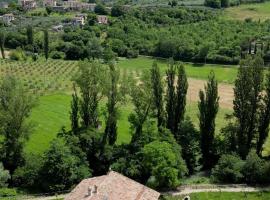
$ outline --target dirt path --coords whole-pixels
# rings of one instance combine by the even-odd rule
[[[209,192],[255,192],[266,191],[270,191],[270,186],[264,187],[253,187],[245,185],[235,185],[231,184],[233,185],[198,185],[182,186],[177,189],[179,191],[173,191],[166,193],[174,196],[178,196],[187,195],[192,193]]]
[[[218,90],[220,98],[219,102],[221,107],[223,108],[232,109],[233,103],[234,94],[233,93],[233,85],[226,84],[222,83],[219,83],[218,86]],[[188,90],[187,97],[187,101],[192,102],[197,102],[199,99],[198,94],[200,89],[204,90],[204,84],[205,86],[206,82],[205,80],[194,79],[192,78],[188,78],[189,87]]]

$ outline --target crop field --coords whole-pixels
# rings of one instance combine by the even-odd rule
[[[244,4],[239,6],[227,8],[225,11],[225,16],[226,16],[230,19],[244,20],[247,18],[251,18],[255,20],[265,20],[270,19],[270,2],[268,1],[264,3],[248,4]]]
[[[57,91],[66,91],[70,90],[72,86],[71,79],[77,71],[77,62],[70,61],[52,60],[47,61],[43,60],[38,61],[34,62],[28,61],[20,61],[0,60],[0,72],[1,76],[13,75],[20,80],[25,88],[28,89],[35,94],[44,94]]]
[[[237,192],[209,192],[207,193],[194,193],[190,195],[191,199],[194,200],[269,200],[270,198],[270,192],[253,192],[247,193],[241,192],[243,193]],[[182,200],[183,197],[168,197],[167,200]]]
[[[17,62],[5,60],[0,60],[0,76],[10,75],[14,75],[22,82],[23,86],[35,94],[40,95],[38,105],[34,109],[31,116],[31,121],[34,125],[33,132],[26,147],[26,152],[32,152],[41,153],[48,148],[50,142],[57,134],[63,126],[68,130],[70,128],[69,119],[70,102],[71,98],[70,96],[72,85],[71,79],[76,73],[78,69],[78,62],[74,61],[50,60],[39,60],[35,62],[25,61],[21,61]],[[237,73],[237,68],[234,66],[198,65],[185,63],[186,72],[189,78],[189,90],[187,96],[188,104],[186,108],[186,114],[191,117],[195,124],[198,125],[198,110],[197,105],[199,89],[203,89],[204,84],[210,71],[214,71],[219,82],[220,105],[221,107],[218,115],[216,124],[217,128],[217,133],[225,125],[224,120],[225,114],[231,113],[233,94],[232,85],[226,83],[233,83]],[[148,70],[153,63],[153,59],[144,57],[130,60],[126,59],[120,59],[117,64],[120,68],[121,76],[125,76],[128,74],[138,77],[142,74],[144,70]],[[126,105],[122,105],[119,111],[120,115],[118,126],[118,144],[129,142],[131,137],[128,116],[132,110],[132,105],[128,102]],[[157,60],[158,64],[165,76],[167,63],[163,60]],[[99,109],[104,109],[106,103],[102,103]],[[270,140],[265,147],[270,147]],[[270,148],[265,150],[270,153]]]

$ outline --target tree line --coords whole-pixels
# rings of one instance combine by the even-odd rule
[[[95,58],[107,60],[113,57],[121,57],[134,58],[140,55],[154,56],[168,59],[172,57],[176,60],[207,63],[238,64],[241,59],[247,54],[252,54],[253,51],[260,51],[263,55],[264,61],[269,61],[270,49],[267,37],[269,30],[269,21],[259,22],[250,20],[242,21],[236,21],[220,19],[220,12],[216,10],[192,8],[143,8],[139,9],[133,8],[127,9],[123,6],[117,5],[112,8],[111,14],[108,25],[101,25],[96,23],[96,13],[88,13],[88,17],[86,25],[82,27],[67,27],[61,32],[50,34],[52,38],[49,43],[47,56],[54,59],[81,60]],[[14,49],[19,48],[28,55],[36,54],[40,55],[44,55],[44,41],[43,34],[30,26],[16,31],[8,31],[5,35],[5,40],[4,44],[6,48]],[[253,46],[256,42],[264,43],[261,49]],[[34,36],[29,40],[30,35]]]
[[[211,177],[214,182],[231,183],[269,183],[270,164],[268,159],[262,156],[263,145],[268,136],[270,116],[270,72],[264,73],[263,60],[259,54],[254,57],[248,57],[241,61],[234,87],[233,113],[227,117],[225,127],[220,131],[215,129],[215,121],[219,108],[218,84],[214,72],[210,73],[203,90],[199,92],[198,110],[199,126],[198,130],[186,113],[186,96],[188,88],[188,82],[184,65],[170,58],[164,79],[156,62],[138,80],[126,73],[123,79],[119,78],[119,70],[112,60],[105,65],[96,60],[80,61],[78,74],[73,78],[74,86],[70,108],[70,119],[71,129],[62,128],[45,153],[41,156],[23,153],[25,143],[28,139],[31,128],[28,118],[35,103],[35,99],[25,91],[13,77],[6,77],[1,83],[0,89],[1,133],[1,156],[0,160],[3,164],[2,174],[4,182],[9,178],[9,185],[41,190],[46,191],[58,191],[68,189],[84,178],[105,174],[111,168],[131,178],[156,189],[168,189],[177,187],[185,177],[203,170],[212,170]],[[131,103],[133,108],[128,118],[131,128],[131,141],[126,144],[117,144],[118,132],[119,108],[127,103]],[[107,102],[105,110],[101,113],[100,106],[103,101]],[[105,120],[102,124],[102,114]],[[10,177],[5,170],[9,171]]]

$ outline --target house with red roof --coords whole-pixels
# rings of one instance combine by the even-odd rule
[[[158,200],[160,193],[137,182],[114,171],[110,171],[107,175],[100,176],[87,179],[83,180],[66,196],[64,200]]]

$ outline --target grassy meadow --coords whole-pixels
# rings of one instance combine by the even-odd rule
[[[194,193],[190,195],[191,200],[269,200],[270,198],[270,192],[252,192],[248,193],[230,192],[206,192],[202,193]],[[170,200],[182,200],[183,197],[168,197],[165,199]]]
[[[268,1],[267,1],[263,3],[245,4],[243,4],[239,6],[232,7],[225,9],[225,16],[230,19],[244,20],[247,18],[251,18],[254,20],[265,20],[270,19],[270,2]]]
[[[215,74],[218,81],[221,82],[232,84],[234,81],[236,77],[237,73],[237,67],[235,66],[230,65],[204,64],[200,64],[184,63],[186,71],[188,77],[199,79],[207,79],[209,74],[211,70],[213,70]],[[167,68],[167,60],[155,59],[148,57],[138,57],[140,58],[132,59],[120,59],[118,63],[116,64],[121,68],[119,69],[128,70],[138,71],[141,70],[145,70],[149,69],[152,65],[154,60],[158,63],[158,65],[163,73],[165,74],[165,72]]]
[[[50,141],[56,137],[58,132],[64,127],[68,130],[70,129],[70,121],[69,116],[71,96],[67,94],[56,94],[52,95],[41,96],[37,105],[33,110],[30,119],[34,126],[33,128],[31,137],[26,146],[26,152],[31,153],[41,153],[45,151],[49,146]],[[117,144],[128,143],[131,138],[130,125],[128,121],[128,117],[132,110],[132,106],[131,102],[121,106],[119,110],[118,135]],[[198,111],[197,104],[189,102],[186,108],[186,115],[190,117],[195,124],[198,125]],[[224,116],[232,112],[227,109],[220,109],[217,119],[216,123],[217,129],[217,133],[224,125]],[[105,107],[105,102],[102,102],[100,108],[101,112]],[[102,116],[102,123],[104,126],[104,119]]]
[[[69,131],[70,125],[69,116],[72,84],[71,79],[78,70],[78,62],[74,61],[50,60],[39,60],[35,62],[25,61],[21,61],[17,62],[5,60],[0,60],[0,77],[11,74],[15,76],[20,80],[24,86],[35,94],[40,95],[37,105],[33,110],[30,119],[34,126],[30,138],[26,146],[26,152],[30,152],[41,153],[48,148],[51,140],[56,137],[57,133],[64,127]],[[201,65],[185,63],[186,72],[188,77],[205,80],[212,69],[215,73],[218,81],[231,84],[235,80],[237,73],[237,66],[205,65]],[[126,73],[131,73],[135,76],[141,75],[144,70],[148,70],[152,65],[154,59],[146,57],[140,57],[135,59],[120,59],[117,64],[123,77]],[[132,111],[132,105],[128,103],[119,109],[118,134],[117,144],[129,142],[131,137],[130,132],[130,126],[127,118]],[[186,109],[186,115],[190,116],[195,125],[198,126],[198,110],[196,101],[190,102],[189,97]],[[217,134],[221,128],[225,126],[224,119],[225,115],[232,112],[230,109],[220,108],[216,123]],[[161,69],[164,74],[167,66],[166,60],[156,60]],[[268,139],[265,151],[270,152],[270,140]],[[100,107],[101,111],[105,108],[105,101]]]

